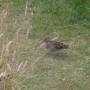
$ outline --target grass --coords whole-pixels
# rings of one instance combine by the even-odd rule
[[[27,2],[24,0],[20,0],[4,1],[1,0],[0,3],[1,7],[0,8],[1,15],[0,13],[0,72],[7,71],[5,72],[9,75],[8,79],[1,81],[0,90],[89,90],[90,88],[90,69],[89,71],[90,65],[90,58],[89,54],[90,50],[89,44],[90,46],[90,23],[89,19],[90,11],[89,13],[90,1],[88,0],[83,3],[81,0],[68,0],[70,1],[62,0],[36,0],[38,1],[32,0],[27,0]],[[55,36],[55,32],[59,34],[58,40],[66,43],[69,44],[70,48],[61,52],[59,56],[55,56],[51,55],[48,51],[41,49],[38,48],[41,42],[44,38],[48,36],[53,37]],[[32,3],[33,12],[30,10],[31,6],[30,6]]]

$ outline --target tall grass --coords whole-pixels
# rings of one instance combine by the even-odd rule
[[[79,68],[79,66],[83,70],[82,65],[87,71],[87,75],[90,75],[89,68],[89,63],[86,64],[87,61],[83,60],[88,57],[86,56],[89,52],[89,39],[90,33],[89,28],[90,26],[85,24],[80,25],[76,23],[78,23],[82,21],[82,23],[86,22],[86,24],[89,20],[89,11],[90,7],[89,5],[90,1],[89,0],[85,1],[77,0],[5,0],[1,0],[0,15],[0,51],[0,74],[5,71],[6,74],[10,74],[10,77],[2,82],[4,89],[0,89],[1,90],[30,90],[37,90],[43,89],[43,90],[60,89],[64,90],[65,89],[70,90],[73,86],[76,89],[82,87],[81,83],[83,83],[85,86],[85,89],[83,85],[84,90],[89,87],[88,81],[84,82],[87,84],[84,84],[82,81],[84,81],[83,77],[87,78],[86,77],[86,76],[83,71],[82,71],[78,72]],[[52,37],[56,36],[58,37],[53,38],[54,40],[58,38],[62,41],[66,41],[70,46],[70,50],[67,51],[58,58],[48,54],[38,47],[42,40],[47,35]],[[80,87],[78,87],[75,83],[79,84]],[[73,72],[77,72],[74,76]],[[85,75],[79,76],[82,74],[84,74]],[[57,31],[55,32],[53,34],[53,31]],[[88,30],[85,28],[86,26]],[[55,85],[55,89],[53,86]],[[85,37],[85,39],[82,38]],[[65,25],[68,24],[70,25]],[[79,37],[77,36],[80,35]]]
[[[71,19],[73,22],[77,21],[77,22],[81,20],[82,21],[89,21],[90,19],[87,15],[90,15],[89,9],[86,7],[88,7],[88,3],[90,3],[90,1],[88,0],[71,0],[71,4],[72,12],[71,11],[72,15],[71,13],[72,17]]]
[[[49,18],[49,16],[53,17],[54,18],[58,21],[58,20],[62,23],[78,23],[82,21],[83,22],[85,22],[90,21],[89,14],[90,16],[90,10],[89,12],[90,5],[90,1],[88,0],[67,0],[69,1],[65,0],[44,0],[46,1],[42,0],[38,0],[40,1],[35,1],[34,4],[34,8],[36,12],[37,13],[41,13],[44,18],[45,16],[43,15],[48,15],[45,17]],[[54,22],[53,20],[52,22]]]
[[[10,5],[14,8],[11,9],[15,11],[16,12],[17,10],[17,12],[19,11],[21,13],[25,10],[25,14],[27,11],[24,9],[27,8],[27,5],[32,5],[35,13],[35,15],[39,13],[43,14],[44,16],[46,13],[49,18],[49,14],[50,15],[57,20],[61,21],[61,23],[75,23],[83,21],[85,22],[90,21],[90,16],[89,18],[90,14],[90,1],[88,0],[67,0],[69,1],[65,0],[37,0],[39,1],[33,0],[25,0],[27,1],[23,0],[18,0],[20,1],[16,0],[11,0],[13,1],[9,3],[9,2],[1,2],[2,4],[1,3],[1,7],[3,3],[3,6],[7,6],[6,5],[5,3],[8,3],[8,6]]]

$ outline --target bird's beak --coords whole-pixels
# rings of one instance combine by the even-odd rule
[[[44,47],[45,45],[45,43],[42,43],[40,46],[40,48]]]
[[[46,43],[44,41],[40,46],[40,48],[42,48],[46,46]]]

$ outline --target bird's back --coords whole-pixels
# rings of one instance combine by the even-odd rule
[[[60,42],[54,41],[49,41],[48,44],[48,48],[52,47],[50,48],[60,49],[64,49],[68,48],[68,45],[64,44]]]

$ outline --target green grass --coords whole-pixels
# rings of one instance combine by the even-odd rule
[[[1,82],[2,86],[5,85],[6,90],[12,90],[12,88],[15,88],[15,90],[89,90],[90,88],[90,69],[89,71],[90,65],[90,16],[90,12],[89,10],[90,6],[90,2],[89,0],[85,1],[81,0],[68,0],[70,1],[62,0],[27,0],[27,1],[23,0],[12,0],[12,3],[10,0],[4,1],[0,0],[0,13],[1,11],[0,18],[0,33],[4,33],[4,34],[0,39],[0,72],[6,70],[10,75],[8,79]],[[69,49],[65,50],[60,53],[60,56],[54,56],[46,50],[38,48],[41,42],[44,38],[48,36],[53,37],[55,36],[55,32],[57,32],[59,36],[58,41],[61,41],[66,43],[69,44]],[[33,16],[29,10],[25,16],[25,11],[26,3],[28,2],[28,6],[32,4],[33,10]],[[9,47],[9,54],[5,49],[3,52],[3,46],[7,47],[7,43],[10,41],[14,41],[13,42]],[[24,63],[24,66],[26,61],[27,61],[27,65],[23,70],[22,65],[19,72],[17,72],[17,69],[20,64],[20,63]],[[12,71],[9,72],[6,63],[8,63],[11,65]],[[4,16],[6,11],[8,12],[8,15]],[[15,51],[16,52],[13,56],[12,53]],[[13,57],[16,60],[12,61]]]

